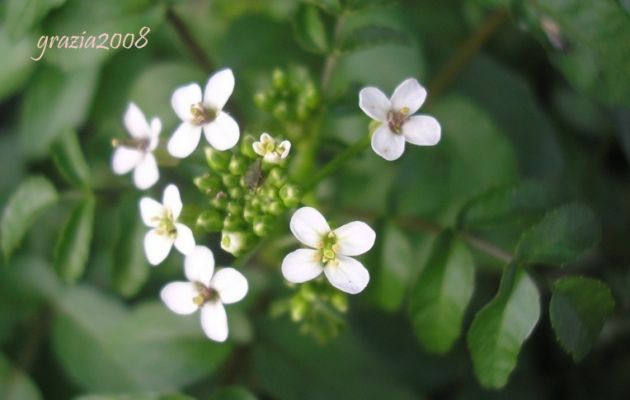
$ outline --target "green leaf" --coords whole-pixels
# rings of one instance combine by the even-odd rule
[[[577,260],[588,252],[599,242],[601,235],[601,229],[592,211],[586,207],[578,204],[570,204],[559,208],[549,213],[537,224],[523,234],[517,247],[516,258],[522,262],[560,265]]]
[[[168,394],[164,395],[158,394],[151,394],[135,393],[133,394],[117,394],[113,395],[93,394],[79,396],[74,398],[74,400],[195,400],[194,398],[186,395],[180,394]]]
[[[146,232],[146,228],[138,217],[138,203],[135,198],[131,199],[123,199],[121,202],[121,208],[119,212],[119,228],[118,239],[114,249],[112,272],[112,284],[117,292],[126,297],[134,296],[142,287],[146,281],[149,275],[149,268],[144,252],[143,242]]]
[[[575,361],[580,361],[590,350],[597,339],[606,319],[613,311],[615,302],[608,286],[596,279],[581,277],[566,277],[558,280],[553,284],[550,305],[550,319],[557,338],[563,348],[570,353]]]
[[[90,170],[84,157],[78,139],[76,132],[72,131],[68,131],[59,138],[53,145],[52,149],[53,159],[58,169],[66,180],[71,184],[77,187],[88,187],[90,183]]]
[[[52,10],[62,5],[67,0],[7,0],[5,19],[6,27],[12,38],[22,38],[26,33],[30,31]]]
[[[13,367],[3,354],[0,353],[0,399],[5,400],[40,400],[42,397],[37,387],[28,376]]]
[[[14,93],[27,81],[35,67],[35,63],[28,58],[31,56],[32,44],[30,38],[24,38],[18,41],[14,41],[9,38],[6,30],[0,25],[0,52],[3,56],[3,61],[0,65],[0,102]]]
[[[377,301],[385,310],[392,311],[399,309],[406,294],[409,283],[409,279],[413,264],[413,256],[411,243],[402,230],[393,222],[388,222],[382,231],[382,245],[380,253],[380,267],[374,279],[374,286],[373,288]]]
[[[348,52],[380,45],[390,43],[407,44],[409,40],[408,36],[404,33],[386,26],[372,25],[360,27],[350,32],[344,40],[341,49]]]
[[[19,186],[16,192],[12,195],[4,209],[0,223],[1,243],[4,256],[8,258],[15,249],[20,243],[27,231],[35,221],[37,217],[43,210],[56,202],[58,198],[56,190],[52,184],[45,178],[37,176],[28,178]]]
[[[48,66],[43,66],[38,69],[24,94],[21,111],[19,127],[22,145],[28,155],[40,157],[48,154],[49,146],[65,131],[76,128],[83,123],[87,115],[97,81],[98,72],[94,69],[87,69],[77,70],[71,73],[63,73],[55,68]]]
[[[301,3],[295,16],[294,29],[297,40],[306,50],[317,53],[326,53],[330,48],[330,39],[328,34],[329,30],[326,25],[323,15],[317,7],[305,3]]]
[[[444,353],[451,349],[455,341],[459,337],[465,312],[474,290],[474,261],[466,245],[454,237],[452,232],[445,232],[439,236],[426,263],[414,287],[410,305],[410,312],[416,334],[423,346],[429,351],[437,353]]]
[[[233,386],[231,387],[223,388],[218,391],[211,396],[208,400],[256,400],[256,397],[250,392],[246,389],[242,387]]]
[[[62,231],[56,244],[54,258],[54,266],[59,277],[66,282],[73,283],[77,281],[83,274],[89,257],[92,235],[96,202],[94,196],[89,192],[74,209]]]
[[[306,3],[312,4],[320,8],[324,11],[330,14],[334,15],[338,15],[342,10],[342,6],[339,0],[305,0]]]
[[[480,227],[499,224],[508,220],[533,218],[542,216],[545,210],[553,202],[552,197],[548,189],[539,183],[530,181],[526,181],[515,185],[504,186],[492,188],[474,197],[463,206],[458,215],[458,226],[465,228]]]
[[[520,350],[525,340],[530,336],[540,316],[540,303],[538,289],[526,272],[512,263],[504,270],[499,290],[495,298],[476,314],[467,335],[468,347],[471,353],[475,373],[482,386],[489,388],[498,389],[505,386],[511,373],[515,368]]]
[[[140,305],[130,312],[115,299],[99,293],[93,288],[78,286],[64,290],[60,297],[54,300],[59,313],[53,323],[52,344],[55,353],[67,376],[76,384],[85,390],[100,393],[160,392],[177,390],[213,373],[229,354],[232,347],[228,344],[217,344],[204,337],[199,322],[199,316],[178,316],[169,311],[163,304],[154,303]]]

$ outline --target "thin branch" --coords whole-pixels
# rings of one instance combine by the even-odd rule
[[[209,71],[213,70],[213,64],[203,49],[198,43],[182,19],[177,15],[175,11],[169,8],[166,13],[167,20],[172,26],[190,53],[196,63],[205,70]]]

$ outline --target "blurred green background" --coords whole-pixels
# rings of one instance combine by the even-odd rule
[[[4,209],[12,195],[18,199],[2,216],[2,247],[5,254],[0,271],[0,399],[11,399],[293,399],[625,399],[630,391],[630,18],[629,0],[421,0],[417,1],[359,0],[180,0],[3,0],[0,11],[0,203]],[[443,140],[433,148],[409,147],[399,162],[387,163],[368,149],[319,186],[313,199],[334,221],[365,220],[377,229],[377,247],[362,259],[373,277],[365,293],[351,298],[345,326],[337,337],[323,341],[302,333],[287,315],[274,316],[269,312],[294,292],[284,284],[278,265],[289,248],[287,228],[250,259],[242,270],[251,283],[247,300],[229,308],[230,341],[218,345],[204,338],[196,318],[177,318],[158,301],[162,284],[181,277],[181,259],[172,255],[162,266],[149,270],[141,246],[144,231],[136,205],[141,195],[127,178],[110,173],[111,138],[126,136],[121,118],[130,100],[163,122],[162,138],[169,137],[179,123],[169,101],[175,87],[194,81],[202,84],[214,70],[230,66],[236,75],[236,89],[227,107],[245,132],[305,135],[312,120],[299,121],[256,107],[255,94],[270,89],[274,69],[299,72],[320,86],[323,102],[315,146],[320,166],[367,133],[368,120],[358,107],[358,89],[369,84],[389,93],[406,77],[415,77],[429,89],[429,103],[421,110],[436,116],[443,126]],[[477,311],[494,297],[505,262],[513,257],[521,237],[549,211],[576,201],[588,210],[587,223],[566,213],[563,230],[536,225],[528,240],[540,247],[539,239],[561,247],[564,239],[578,242],[565,268],[551,268],[549,260],[532,259],[530,272],[540,292],[541,315],[531,337],[523,344],[513,375],[500,390],[483,389],[475,375],[465,336]],[[432,347],[436,340],[414,332],[414,308],[408,303],[426,288],[416,280],[437,256],[429,257],[438,233],[451,226],[471,250],[476,275],[462,290],[475,289],[452,349]],[[553,281],[570,274],[596,278],[610,286],[616,305],[606,322],[598,321],[585,339],[593,349],[576,363],[561,347],[548,313]],[[48,49],[37,63],[39,36],[138,32],[144,25],[152,29],[144,49]],[[198,195],[190,180],[201,171],[202,162],[160,167],[161,183],[176,182],[187,199]],[[222,266],[234,261],[217,247],[218,236],[206,239]],[[577,314],[571,323],[576,336],[585,330]],[[598,313],[597,300],[585,297],[585,309]],[[509,312],[504,323],[518,325],[520,316]],[[154,187],[149,194],[158,199],[162,192]]]

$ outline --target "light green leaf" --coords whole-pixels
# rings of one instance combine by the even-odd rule
[[[458,225],[463,228],[480,227],[499,224],[505,221],[519,219],[519,220],[540,217],[553,201],[549,190],[544,186],[536,182],[528,181],[513,185],[492,188],[474,197],[464,205],[458,216]]]
[[[455,341],[459,337],[465,312],[474,290],[474,261],[468,249],[464,243],[454,237],[450,231],[440,235],[433,247],[432,252],[414,287],[410,305],[410,312],[416,335],[424,347],[430,352],[443,353],[451,349]]]
[[[13,367],[3,354],[0,353],[0,399],[5,400],[40,400],[42,397],[37,387],[28,376]]]
[[[342,6],[339,0],[305,0],[306,3],[312,4],[320,8],[326,12],[330,14],[337,15],[342,11]]]
[[[130,297],[134,295],[139,291],[146,281],[149,275],[149,267],[144,253],[143,240],[146,233],[146,228],[142,223],[138,215],[138,203],[134,197],[133,199],[123,199],[121,202],[121,208],[119,212],[119,230],[117,242],[114,249],[112,272],[112,284],[117,292],[126,297]]]
[[[7,29],[10,33],[11,37],[15,39],[23,37],[26,33],[30,31],[52,10],[62,5],[67,0],[7,0],[6,8],[5,21]]]
[[[471,353],[475,373],[482,386],[489,388],[498,389],[505,386],[511,373],[515,368],[520,350],[525,340],[530,336],[540,316],[540,303],[538,290],[534,283],[524,270],[511,264],[504,270],[499,290],[495,298],[476,314],[467,335],[468,347]]]
[[[323,15],[317,7],[302,2],[298,8],[295,18],[294,26],[295,36],[297,40],[306,50],[317,53],[326,53],[330,48],[330,38],[328,32],[330,31],[327,27]]]
[[[94,197],[90,192],[85,196],[73,211],[60,234],[56,244],[54,258],[54,266],[59,277],[66,282],[73,283],[79,279],[83,274],[89,257],[92,235],[96,202]]]
[[[94,288],[76,287],[65,290],[56,301],[59,314],[54,321],[52,339],[52,344],[58,360],[69,378],[81,388],[94,392],[109,393],[154,392],[172,391],[195,382],[213,373],[230,352],[232,346],[228,344],[216,344],[203,335],[199,322],[199,316],[178,316],[169,311],[163,304],[154,303],[140,305],[130,312],[114,299],[99,293]]]
[[[29,78],[36,64],[28,58],[31,56],[32,44],[30,38],[24,38],[18,41],[11,40],[5,28],[0,25],[0,53],[3,57],[3,61],[0,64],[0,101],[15,93]]]
[[[558,340],[564,349],[571,354],[575,361],[580,361],[590,350],[597,339],[606,319],[613,311],[615,302],[608,286],[596,279],[581,277],[566,277],[554,282],[552,289],[552,296],[550,304],[550,319]]]
[[[76,132],[72,131],[68,131],[62,135],[53,145],[52,149],[53,159],[58,169],[66,180],[71,184],[78,187],[88,187],[90,183],[90,170],[84,157],[78,139]]]
[[[98,72],[94,69],[87,69],[77,70],[72,73],[63,73],[54,67],[44,66],[38,69],[24,94],[19,125],[22,145],[28,155],[40,157],[48,154],[49,146],[65,131],[76,128],[84,122],[96,87]]]
[[[37,217],[43,210],[56,202],[58,198],[56,190],[52,184],[45,178],[37,176],[28,178],[18,188],[16,192],[12,195],[4,209],[0,223],[1,243],[4,256],[8,258],[19,244],[27,231],[35,221]]]
[[[406,294],[409,283],[410,272],[413,266],[413,257],[411,244],[405,234],[393,222],[389,222],[382,231],[382,238],[380,241],[382,245],[380,252],[380,267],[374,279],[374,291],[376,300],[380,306],[387,310],[392,311],[399,309]]]
[[[537,224],[523,234],[517,248],[516,255],[517,259],[523,262],[559,265],[574,261],[587,253],[598,243],[601,237],[601,229],[592,211],[586,207],[578,204],[570,204],[559,208],[549,213]]]
[[[406,44],[409,40],[408,36],[404,33],[386,26],[372,25],[360,27],[348,33],[343,42],[341,48],[344,51],[350,52],[365,48],[391,43]]]

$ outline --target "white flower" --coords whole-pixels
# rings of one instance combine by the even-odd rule
[[[362,89],[359,94],[359,107],[371,118],[382,123],[374,132],[371,141],[372,148],[378,155],[389,161],[397,160],[403,153],[405,148],[405,141],[417,145],[431,146],[439,142],[441,135],[441,128],[439,123],[435,118],[425,115],[414,115],[425,101],[427,93],[425,89],[420,85],[416,79],[410,78],[398,85],[390,99],[376,87],[367,87]]]
[[[225,232],[225,230],[222,234],[221,243],[221,248],[227,252],[231,254],[236,255],[245,247],[245,235],[240,232]]]
[[[152,229],[145,235],[144,242],[145,253],[149,262],[153,265],[157,265],[163,261],[168,255],[173,245],[183,254],[187,254],[191,252],[195,246],[195,241],[191,229],[177,221],[182,209],[182,204],[179,192],[176,186],[171,184],[166,187],[164,191],[162,204],[151,198],[145,197],[140,200],[140,209],[143,222]]]
[[[135,185],[142,190],[147,189],[152,186],[158,181],[159,175],[157,164],[153,152],[157,147],[162,126],[159,118],[153,118],[149,124],[141,110],[133,103],[130,103],[124,117],[124,124],[132,139],[120,140],[113,140],[113,144],[116,148],[112,160],[112,167],[114,172],[119,175],[129,173],[133,168],[134,172],[133,177]]]
[[[231,69],[224,69],[211,76],[206,85],[203,97],[200,85],[193,83],[176,89],[171,100],[172,107],[182,122],[169,141],[167,147],[169,153],[175,157],[184,158],[191,154],[196,148],[200,140],[202,130],[211,146],[221,151],[233,148],[238,141],[240,134],[239,126],[233,118],[222,110],[233,91],[235,81]]]
[[[226,341],[228,334],[228,328],[227,317],[224,304],[231,304],[239,301],[244,298],[248,290],[248,282],[242,274],[233,268],[221,268],[213,274],[215,265],[214,257],[211,250],[203,246],[196,246],[192,252],[185,257],[185,274],[188,282],[181,281],[169,283],[162,289],[160,294],[163,301],[169,309],[178,314],[188,315],[193,313],[199,309],[201,314],[201,324],[205,333],[210,339],[220,342]]]
[[[263,157],[264,161],[274,164],[278,164],[288,156],[292,144],[287,139],[277,144],[277,141],[267,133],[262,133],[260,137],[259,141],[254,142],[252,146],[254,151],[259,155]]]
[[[375,232],[365,223],[358,221],[348,223],[332,231],[324,217],[316,209],[309,207],[304,207],[297,210],[293,215],[290,222],[290,228],[294,235],[299,241],[314,249],[298,249],[288,254],[284,259],[282,265],[282,273],[287,280],[294,283],[300,283],[311,280],[319,276],[323,271],[330,283],[338,289],[351,294],[359,293],[366,287],[369,281],[369,273],[362,263],[349,256],[355,256],[365,253],[373,246],[375,239]]]

